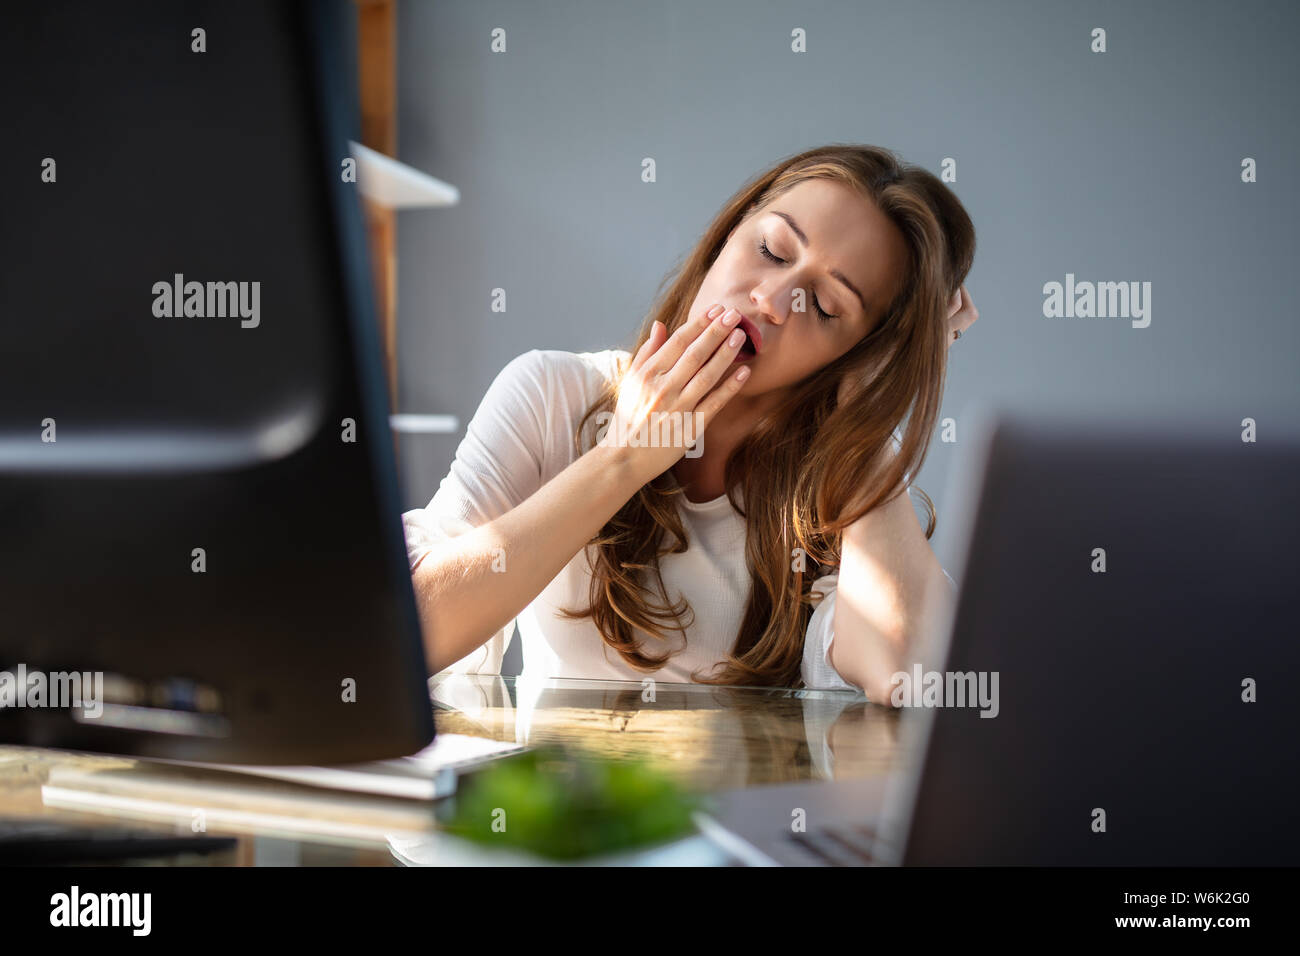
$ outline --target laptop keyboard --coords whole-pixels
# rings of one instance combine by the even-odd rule
[[[818,827],[803,833],[791,833],[786,836],[798,849],[810,856],[810,865],[845,866],[877,865],[881,862],[872,855],[878,836],[871,827],[850,824],[846,825]]]

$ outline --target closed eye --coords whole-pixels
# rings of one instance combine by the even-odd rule
[[[763,256],[772,261],[783,264],[786,261],[775,256],[768,248],[765,239],[762,239],[759,244],[758,249]],[[824,311],[814,296],[814,307],[822,322],[827,322],[840,316],[830,314]]]

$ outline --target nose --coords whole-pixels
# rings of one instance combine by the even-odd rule
[[[788,310],[779,309],[775,307],[773,294],[765,288],[760,287],[751,292],[751,302],[755,311],[760,315],[766,316],[771,325],[782,325],[786,319]],[[788,292],[784,293],[777,292],[775,300],[781,300],[790,301],[792,295]]]

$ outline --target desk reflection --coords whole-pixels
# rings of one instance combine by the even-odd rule
[[[578,746],[608,759],[644,759],[699,792],[783,782],[863,778],[898,770],[899,711],[869,704],[863,694],[850,691],[720,687],[656,682],[648,687],[636,682],[557,679],[528,680],[494,675],[442,674],[429,680],[439,731],[472,735],[535,746],[550,743]]]

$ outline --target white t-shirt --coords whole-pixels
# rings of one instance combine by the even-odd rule
[[[692,682],[693,671],[710,677],[734,644],[752,585],[745,561],[745,522],[725,496],[697,504],[678,496],[689,544],[687,552],[660,557],[660,570],[670,601],[685,597],[695,615],[685,614],[687,640],[667,629],[667,645],[642,632],[641,644],[652,656],[681,647],[658,672],[636,671],[604,643],[591,618],[566,619],[556,615],[556,608],[586,608],[589,594],[589,548],[577,554],[515,620],[447,670],[497,675],[517,621],[523,649],[523,678],[575,678],[640,681],[647,676],[666,682]],[[579,457],[573,441],[575,429],[607,380],[615,378],[630,354],[617,349],[584,354],[557,350],[531,350],[510,361],[492,383],[468,426],[448,474],[427,506],[402,515],[411,569],[438,543],[486,523],[517,507]],[[830,573],[814,581],[813,592],[820,599],[807,626],[801,672],[806,688],[859,689],[841,678],[829,661],[837,573]]]

